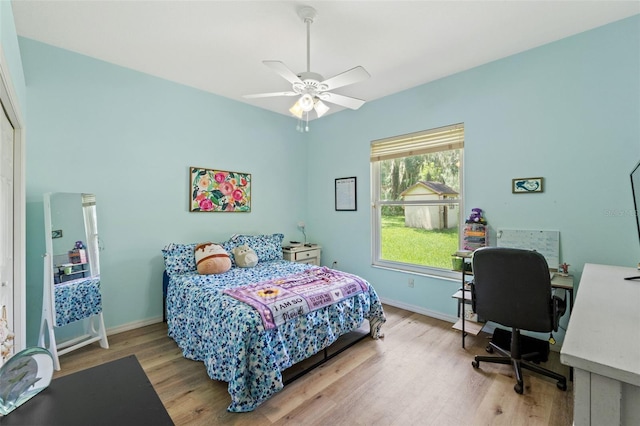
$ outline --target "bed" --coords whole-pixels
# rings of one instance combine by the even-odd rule
[[[194,257],[195,244],[170,244],[162,250],[168,279],[166,294],[166,311],[169,335],[177,344],[186,358],[204,362],[208,374],[211,379],[227,382],[231,401],[227,411],[236,412],[251,411],[283,387],[283,370],[325,349],[342,335],[359,328],[367,319],[370,326],[370,336],[375,339],[382,336],[381,327],[385,320],[383,307],[373,287],[360,277],[346,273],[362,285],[361,291],[330,304],[293,317],[271,328],[257,309],[225,292],[233,293],[246,286],[280,282],[294,276],[307,274],[321,276],[338,273],[328,268],[282,260],[282,234],[253,236],[236,236],[222,244],[233,261],[232,248],[245,243],[257,253],[260,262],[253,268],[242,268],[234,265],[226,273],[211,275],[199,275],[196,269]]]

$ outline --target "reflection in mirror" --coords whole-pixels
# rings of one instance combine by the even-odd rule
[[[83,193],[53,193],[48,195],[49,209],[45,209],[45,215],[50,217],[45,217],[45,223],[47,239],[47,251],[52,257],[52,282],[56,284],[81,279],[98,277],[100,273],[99,254],[99,244],[95,195]]]

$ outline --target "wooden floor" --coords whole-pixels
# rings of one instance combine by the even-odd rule
[[[569,381],[567,393],[558,389],[554,380],[540,377],[528,371],[524,373],[525,389],[524,396],[513,391],[514,379],[510,366],[483,363],[478,371],[470,365],[474,354],[486,354],[487,335],[467,336],[467,350],[462,350],[460,335],[449,323],[385,305],[387,322],[383,328],[386,337],[379,340],[366,339],[290,385],[250,413],[230,413],[225,410],[230,402],[226,383],[209,380],[203,363],[185,359],[172,339],[167,336],[166,323],[157,324],[115,335],[109,336],[110,350],[101,349],[97,343],[60,357],[62,370],[54,378],[132,354],[136,355],[162,401],[176,425],[387,425],[572,425],[573,387]],[[544,366],[568,375],[568,369],[559,363],[558,353],[553,351]]]

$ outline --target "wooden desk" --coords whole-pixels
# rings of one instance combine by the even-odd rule
[[[603,265],[585,264],[573,310],[560,354],[561,362],[574,368],[575,372],[574,389],[574,424],[578,426],[611,424],[630,425],[640,425],[640,281],[624,281],[624,277],[638,275],[637,269]]]
[[[144,425],[165,426],[174,425],[157,394],[135,356],[127,357],[53,380],[49,386],[17,409],[2,418],[1,425],[63,425],[67,426],[80,425]]]

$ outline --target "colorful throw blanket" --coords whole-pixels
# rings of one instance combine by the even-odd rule
[[[324,267],[311,269],[284,277],[224,290],[224,293],[253,307],[260,313],[265,329],[269,330],[274,328],[290,319],[306,314],[311,311],[327,306],[368,290],[368,284],[358,276]]]

